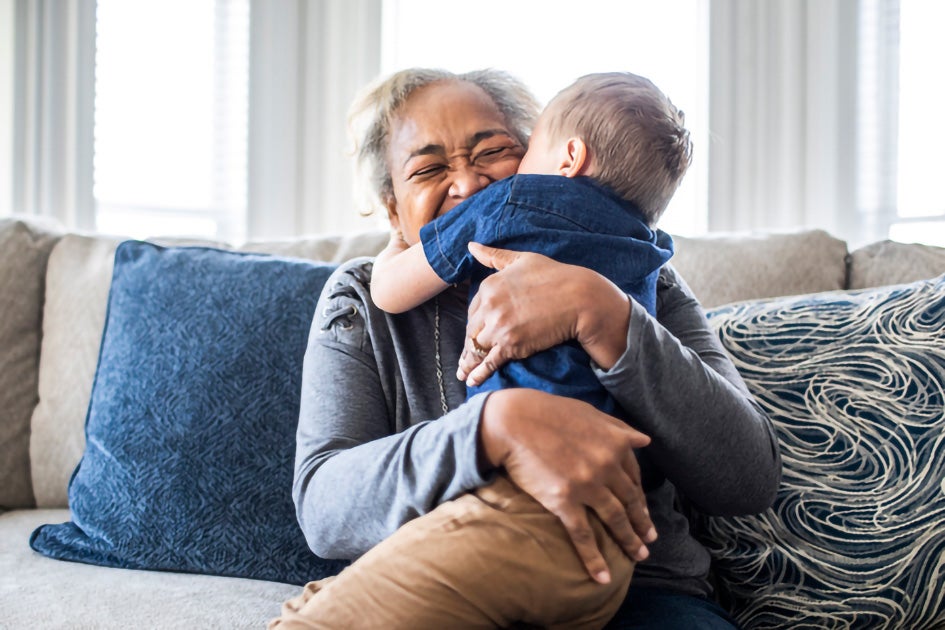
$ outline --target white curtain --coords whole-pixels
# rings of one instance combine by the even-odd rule
[[[252,0],[251,11],[249,214],[248,237],[258,239],[318,232],[339,232],[369,228],[376,223],[359,216],[353,200],[353,181],[346,137],[346,111],[358,89],[376,76],[380,68],[381,0],[280,0]]]
[[[248,238],[276,238],[311,232],[341,232],[375,225],[359,216],[353,202],[350,161],[346,153],[345,112],[357,89],[375,77],[380,67],[381,0],[251,0],[251,27]],[[71,229],[95,229],[95,203],[93,199],[95,0],[5,0],[0,9],[15,20],[11,64],[14,77],[1,93],[13,101],[6,109],[13,130],[3,147],[13,171],[1,183],[0,211],[52,216]]]
[[[880,62],[887,73],[895,67],[888,56],[864,56],[863,17],[874,14],[876,0],[711,0],[709,229],[718,231],[823,228],[852,242],[886,237],[889,207],[881,210],[864,205],[863,185],[884,186],[883,192],[874,191],[873,197],[889,198],[889,187],[895,180],[877,181],[863,155],[885,155],[884,172],[895,172],[895,132],[888,133],[889,120],[895,120],[895,87],[886,80],[883,100],[874,98],[879,92],[863,89]]]
[[[14,76],[15,6],[13,0],[0,0],[0,217],[13,213],[13,139],[14,119],[13,115],[14,89]]]
[[[14,76],[12,208],[14,212],[52,217],[73,229],[92,229],[94,225],[94,203],[92,193],[92,141],[94,114],[94,72],[95,0],[15,0],[15,39],[13,51]]]
[[[852,242],[883,238],[895,214],[897,0],[711,0],[709,229],[718,231],[822,227]],[[345,111],[357,89],[376,76],[380,68],[382,0],[251,0],[248,238],[274,238],[312,232],[338,232],[376,226],[356,213],[345,131]],[[95,224],[92,183],[95,17],[95,0],[0,0],[15,17],[13,53],[12,173],[4,184],[14,212],[53,216],[72,228],[91,229]]]

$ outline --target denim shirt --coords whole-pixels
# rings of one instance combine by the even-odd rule
[[[669,234],[649,228],[637,207],[588,177],[569,178],[555,175],[515,175],[488,187],[421,229],[420,236],[428,262],[441,279],[451,284],[470,278],[470,301],[485,277],[494,271],[479,264],[468,251],[466,243],[473,241],[500,248],[539,253],[564,263],[587,267],[608,278],[645,308],[650,315],[655,315],[656,283],[660,268],[672,257],[673,244]],[[594,373],[590,358],[577,342],[571,341],[504,366],[479,386],[469,388],[468,395],[512,387],[527,387],[583,400],[606,413],[620,417],[621,411]]]

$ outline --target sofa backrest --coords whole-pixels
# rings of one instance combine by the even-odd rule
[[[850,253],[850,270],[848,288],[854,290],[896,284],[901,284],[934,277],[945,273],[945,248],[918,244],[907,244],[886,240],[867,245]]]
[[[671,262],[690,286],[705,308],[751,299],[802,294],[843,289],[846,284],[847,244],[820,229],[787,233],[717,234],[694,238],[675,237],[676,252]]]
[[[30,418],[37,401],[37,384],[40,349],[40,334],[47,258],[61,235],[56,225],[34,221],[28,222],[15,219],[2,219],[0,223],[0,327],[0,509],[31,506],[34,502],[30,479],[28,448],[30,433]]]
[[[62,238],[49,256],[46,287],[46,307],[42,325],[43,335],[38,384],[38,402],[32,415],[29,457],[33,491],[37,507],[63,507],[67,505],[67,488],[69,480],[85,449],[84,426],[97,364],[100,342],[104,326],[115,251],[122,239],[100,236],[69,234]],[[332,235],[248,244],[235,249],[339,263],[355,256],[374,255],[386,244],[389,233],[376,231],[346,236]],[[164,245],[206,245],[229,248],[226,244],[164,239],[154,239]]]
[[[63,233],[29,220],[0,220],[0,482],[0,509],[36,505],[43,507],[66,507],[68,481],[85,448],[84,426],[103,328],[114,253],[120,238]],[[928,277],[945,272],[945,249],[879,244],[848,254],[846,244],[821,230],[778,234],[729,234],[694,238],[676,237],[675,266],[707,308],[732,301],[844,289],[849,276],[860,288],[892,277],[892,282],[905,282],[918,272]],[[247,243],[238,250],[337,262],[357,256],[376,254],[388,240],[388,233],[381,230],[350,235],[325,235],[277,241]],[[891,264],[888,258],[903,258],[905,252],[923,262],[904,266]],[[163,244],[192,244],[160,239]]]

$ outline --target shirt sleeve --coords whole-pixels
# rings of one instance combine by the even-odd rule
[[[398,431],[396,410],[406,395],[392,384],[396,377],[381,378],[366,319],[381,313],[368,309],[366,288],[337,272],[329,281],[318,305],[304,358],[299,424],[297,434],[293,497],[299,524],[313,553],[326,558],[355,559],[398,529],[402,524],[465,492],[488,483],[492,477],[478,468],[478,422],[486,396],[475,397],[438,419],[422,421]]]
[[[508,196],[508,185],[499,182],[475,194],[448,212],[421,227],[420,238],[428,262],[436,274],[446,283],[455,284],[469,277],[475,260],[469,252],[467,246],[470,241],[492,244],[495,234],[495,227]]]
[[[626,352],[610,370],[597,370],[598,377],[629,415],[636,427],[651,437],[650,454],[665,475],[687,499],[706,514],[735,515],[761,512],[772,504],[780,482],[781,462],[776,436],[769,418],[754,399],[707,321],[702,308],[687,285],[668,265],[661,273],[658,285],[657,308],[658,321],[633,302]]]

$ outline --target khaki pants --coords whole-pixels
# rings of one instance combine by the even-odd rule
[[[427,515],[414,519],[336,576],[306,585],[302,594],[284,603],[281,617],[270,622],[269,629],[289,630],[298,628],[353,629],[497,628],[521,624],[555,628],[601,628],[616,613],[627,592],[634,565],[595,517],[591,519],[594,532],[611,572],[611,583],[603,586],[591,580],[559,520],[502,476],[494,484],[440,505]]]

